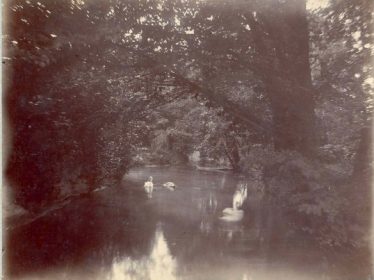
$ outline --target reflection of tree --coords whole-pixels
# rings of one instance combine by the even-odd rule
[[[151,251],[156,227],[155,218],[150,210],[145,207],[141,209],[137,208],[139,201],[126,198],[131,196],[108,191],[105,196],[101,196],[102,193],[98,192],[69,204],[64,208],[50,214],[28,225],[13,229],[7,237],[7,248],[6,253],[7,265],[6,270],[8,274],[20,276],[48,268],[58,269],[62,267],[69,267],[73,269],[80,266],[100,266],[104,268],[111,265],[118,256],[127,256],[134,259],[140,259]]]
[[[150,270],[150,279],[155,280],[160,278],[169,280],[176,279],[175,274],[176,264],[171,255],[166,240],[161,228],[157,228],[155,235],[154,245],[150,255],[150,263],[151,261]]]
[[[201,198],[199,202],[200,216],[201,216],[200,229],[203,234],[207,234],[208,236],[211,231],[215,230],[215,225],[217,217],[217,199],[214,192],[209,192],[208,194]]]
[[[146,280],[159,280],[157,279],[173,280],[177,279],[175,274],[176,272],[176,262],[171,255],[161,227],[158,227],[156,230],[150,255],[137,260],[130,257],[114,262],[112,266],[111,275],[111,279],[120,279],[137,280],[141,279]]]

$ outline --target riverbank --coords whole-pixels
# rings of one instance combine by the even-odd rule
[[[5,203],[3,214],[4,227],[6,231],[31,223],[40,218],[64,207],[73,201],[88,195],[92,193],[102,191],[108,187],[102,186],[88,192],[85,192],[72,194],[61,199],[56,201],[50,205],[36,212],[28,211],[20,206],[10,202]]]

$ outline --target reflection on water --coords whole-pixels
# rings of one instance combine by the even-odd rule
[[[176,262],[170,253],[170,251],[162,230],[161,226],[158,226],[156,231],[152,249],[150,255],[139,260],[135,260],[128,257],[122,260],[113,262],[110,280],[123,280],[121,279],[136,280],[142,279],[147,280],[157,280],[161,279],[168,280],[176,280]]]
[[[308,245],[305,236],[290,234],[285,217],[276,205],[267,204],[248,184],[248,196],[242,206],[243,218],[234,222],[220,219],[225,208],[232,206],[233,195],[240,180],[236,175],[222,172],[211,172],[173,168],[137,168],[129,173],[121,186],[106,189],[75,201],[27,225],[15,229],[7,233],[7,241],[5,254],[7,279],[55,279],[84,280],[98,279],[117,280],[145,280],[164,279],[169,280],[317,280],[367,279],[370,264],[366,258],[357,259],[353,256],[343,256],[337,253],[327,258],[321,249],[313,245]],[[144,182],[152,175],[154,185],[152,197],[148,197],[144,189]],[[174,192],[162,187],[162,183],[172,181],[178,186]]]

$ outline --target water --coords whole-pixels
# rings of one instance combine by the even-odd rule
[[[216,172],[164,167],[134,168],[125,178],[121,185],[106,189],[73,201],[67,205],[27,225],[16,228],[6,233],[5,263],[6,279],[68,279],[153,280],[157,279],[172,280],[186,279],[197,280],[219,280],[326,279],[368,279],[369,267],[364,261],[356,256],[336,254],[336,257],[327,256],[325,251],[307,241],[305,236],[290,235],[286,219],[281,210],[274,205],[270,205],[256,192],[249,187],[247,200],[244,205],[244,218],[238,222],[229,222],[220,220],[223,208],[232,207],[232,196],[240,179],[237,175],[226,172]],[[152,174],[155,186],[152,198],[148,198],[143,189],[143,183]],[[166,190],[160,184],[171,180],[178,186],[175,191]]]

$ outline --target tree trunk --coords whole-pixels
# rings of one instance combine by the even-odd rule
[[[366,180],[371,180],[372,171],[373,167],[372,166],[373,155],[372,142],[372,134],[373,132],[371,126],[367,126],[361,129],[360,136],[360,143],[356,155],[354,162],[354,167],[353,174],[352,178],[355,179],[360,178]]]
[[[230,139],[227,137],[225,137],[224,142],[224,146],[226,155],[232,167],[234,172],[239,172],[240,170],[240,158],[239,149],[235,139]]]
[[[271,1],[274,7],[266,9],[261,15],[262,23],[254,16],[249,19],[257,52],[261,55],[264,65],[260,70],[260,74],[264,82],[270,102],[273,115],[273,139],[276,150],[293,150],[307,156],[313,156],[317,144],[315,128],[315,106],[309,58],[309,34],[305,0],[288,0],[283,2],[277,1]]]
[[[305,1],[295,0],[290,0],[284,5],[285,15],[282,20],[283,24],[272,26],[273,33],[276,37],[275,43],[278,68],[279,72],[278,76],[269,83],[269,95],[273,112],[274,138],[275,148],[281,150],[294,150],[308,156],[312,156],[314,152],[316,144],[315,121],[315,115],[314,111],[315,105],[312,87],[309,57],[309,34],[306,11],[306,5]]]
[[[276,150],[290,150],[297,151],[306,156],[313,156],[316,144],[315,120],[314,107],[315,109],[314,101],[311,95],[303,92],[299,89],[285,86],[281,81],[280,83],[271,83],[268,87],[269,97],[271,104],[273,119],[273,137],[274,145]]]

